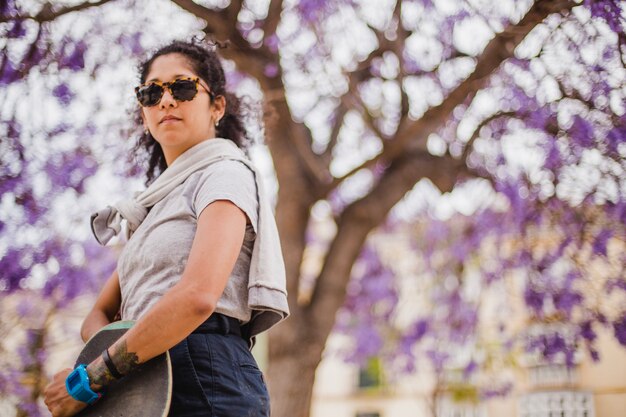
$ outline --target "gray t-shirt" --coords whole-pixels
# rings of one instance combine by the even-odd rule
[[[198,218],[203,209],[216,200],[229,200],[245,212],[250,222],[246,227],[244,241],[236,263],[215,311],[239,319],[243,324],[251,319],[251,311],[248,306],[248,276],[253,245],[257,230],[258,212],[257,190],[253,171],[239,161],[224,160],[215,163],[193,174],[150,209],[149,213],[126,244],[118,260],[118,271],[122,297],[121,314],[123,320],[137,320],[145,313],[174,285],[179,281],[185,268],[196,231]]]

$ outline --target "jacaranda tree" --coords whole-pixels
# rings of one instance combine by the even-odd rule
[[[592,278],[575,264],[597,257],[614,266],[601,289],[605,294],[624,296],[624,254],[613,254],[613,248],[626,240],[625,126],[624,90],[626,43],[623,2],[608,0],[554,0],[483,2],[476,0],[321,1],[317,0],[246,2],[112,0],[47,2],[9,0],[0,7],[3,55],[0,65],[2,144],[1,285],[5,293],[33,287],[46,296],[65,300],[94,287],[100,278],[84,273],[94,256],[86,233],[71,233],[68,219],[94,204],[79,197],[87,187],[119,178],[123,146],[108,146],[113,137],[133,137],[128,115],[133,112],[131,91],[115,74],[121,63],[131,66],[144,51],[168,39],[201,34],[221,45],[235,81],[263,94],[266,145],[273,160],[278,186],[276,213],[286,262],[291,318],[270,333],[268,377],[275,416],[308,416],[316,368],[340,307],[371,317],[392,311],[364,309],[360,300],[394,299],[391,270],[365,242],[375,229],[397,225],[392,208],[422,198],[426,189],[470,195],[472,215],[451,225],[439,220],[414,228],[415,250],[428,261],[432,276],[457,280],[437,296],[446,319],[436,323],[427,315],[400,329],[398,354],[414,355],[421,340],[447,327],[448,338],[469,338],[477,323],[476,306],[462,296],[463,270],[481,249],[501,243],[499,253],[479,271],[483,285],[490,285],[515,268],[530,270],[523,297],[531,314],[538,319],[557,313],[578,327],[577,339],[593,352],[594,326],[611,326],[618,341],[626,346],[626,310],[606,311],[591,307],[579,285]],[[327,213],[334,231],[325,238],[323,254],[316,268],[302,268],[308,248],[319,244],[309,228],[318,213]],[[571,352],[572,347],[556,339],[528,343],[528,350]],[[362,337],[357,344],[365,356],[379,353],[374,337]],[[446,352],[425,349],[435,365],[450,360]],[[346,298],[353,267],[361,255],[355,279],[361,285]],[[361,335],[376,334],[375,319],[362,319],[372,330]],[[540,252],[536,242],[551,241]],[[436,261],[450,255],[449,264]]]

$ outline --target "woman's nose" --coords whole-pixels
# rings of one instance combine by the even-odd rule
[[[175,99],[173,97],[170,91],[166,88],[161,99],[159,104],[160,108],[173,107],[175,107],[177,103]]]

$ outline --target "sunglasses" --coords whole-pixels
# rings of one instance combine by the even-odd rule
[[[177,101],[192,101],[198,92],[198,83],[207,91],[212,101],[214,97],[213,93],[200,84],[200,78],[182,78],[171,82],[161,82],[157,81],[135,87],[135,92],[140,105],[144,107],[149,107],[157,105],[160,101],[167,87],[172,96]]]

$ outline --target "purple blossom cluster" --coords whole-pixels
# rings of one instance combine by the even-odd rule
[[[575,343],[562,334],[557,332],[552,333],[545,333],[535,336],[529,337],[527,341],[526,350],[531,353],[538,353],[544,359],[550,362],[561,360],[560,358],[561,354],[564,358],[566,365],[573,367],[575,363],[574,360],[577,347]]]
[[[298,13],[305,22],[313,24],[319,24],[328,16],[336,12],[341,5],[346,4],[351,5],[353,0],[345,0],[329,2],[322,0],[299,0],[296,6],[296,9]]]
[[[614,333],[616,338],[620,344],[626,347],[626,311],[613,323],[613,327]]]
[[[592,16],[603,19],[615,33],[620,33],[626,30],[625,20],[623,16],[626,12],[626,7],[623,1],[617,0],[586,0],[582,3],[591,11]]]
[[[69,85],[65,83],[61,83],[52,90],[52,95],[57,98],[62,105],[67,106],[71,103],[74,97],[74,94],[71,89]]]
[[[0,371],[0,397],[18,405],[20,415],[36,416],[43,415],[40,398],[46,376],[43,365],[51,348],[45,336],[50,323],[45,320],[50,312],[66,310],[78,296],[95,293],[115,266],[114,253],[109,249],[103,249],[92,240],[82,241],[58,227],[57,212],[52,212],[60,197],[68,198],[67,190],[73,190],[78,203],[89,179],[100,169],[92,151],[90,139],[97,133],[90,122],[81,127],[62,122],[44,131],[37,131],[34,138],[29,114],[26,119],[17,112],[4,112],[0,118],[0,198],[10,210],[0,210],[0,296],[4,307],[12,306],[7,300],[22,299],[16,310],[3,311],[7,323],[17,323],[17,327],[9,329],[16,338],[24,338],[17,350],[6,351]],[[39,25],[30,21],[10,19],[0,25],[8,40],[0,57],[0,88],[13,89],[23,88],[22,80],[28,80],[33,69],[52,81],[49,96],[57,99],[65,110],[76,100],[72,79],[72,73],[92,70],[88,56],[88,41],[67,36],[53,42],[50,24]],[[141,51],[140,35],[129,33],[120,44],[131,54]],[[17,16],[15,1],[1,2],[0,15],[10,17]],[[36,144],[43,134],[49,147]],[[72,137],[79,137],[74,146],[65,146]],[[53,146],[63,141],[64,146]]]
[[[385,345],[384,341],[388,326],[392,320],[398,301],[398,295],[392,271],[382,263],[377,253],[373,247],[366,246],[362,252],[356,264],[361,273],[352,278],[348,288],[343,314],[338,314],[338,319],[335,326],[338,331],[349,334],[355,341],[356,350],[350,353],[346,360],[364,363],[369,359],[380,354]]]

